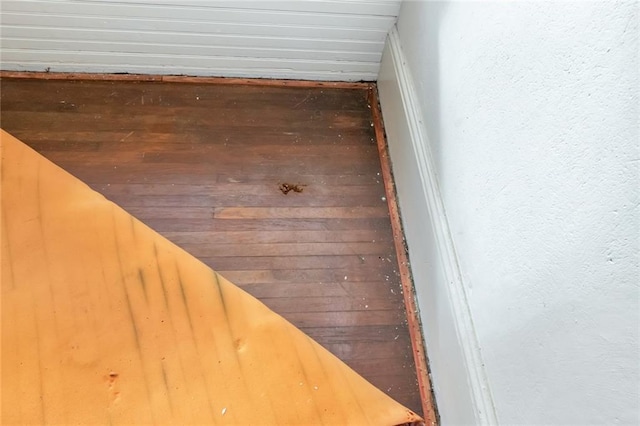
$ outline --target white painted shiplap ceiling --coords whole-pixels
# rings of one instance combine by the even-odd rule
[[[2,70],[117,73],[170,74],[213,76],[283,78],[314,80],[370,81],[376,79],[385,39],[399,12],[401,0],[206,0],[1,0],[0,61]]]

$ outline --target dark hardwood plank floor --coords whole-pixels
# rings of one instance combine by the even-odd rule
[[[422,412],[390,223],[367,93],[365,89],[344,89],[142,82],[25,80],[5,78],[0,81],[1,126],[248,291],[321,343],[379,388],[416,412]],[[281,183],[300,184],[303,191],[284,194],[279,187]]]

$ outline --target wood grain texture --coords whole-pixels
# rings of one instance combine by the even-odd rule
[[[395,22],[400,6],[400,0],[351,0],[271,1],[143,2],[95,0],[87,1],[71,0],[62,2],[53,0],[5,0],[2,5],[3,69],[38,71],[48,69],[61,72],[93,72],[170,74],[350,81],[375,81],[387,32]]]
[[[351,89],[141,82],[5,79],[0,80],[2,126],[176,243],[273,308],[331,350],[372,383],[413,411],[423,412],[404,306],[403,292],[367,90]],[[283,194],[277,186],[283,182],[306,184],[302,193]]]

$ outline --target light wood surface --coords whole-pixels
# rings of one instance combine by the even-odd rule
[[[142,424],[274,424],[360,424],[393,425],[421,422],[419,417],[375,388],[338,359],[273,311],[99,194],[4,131],[0,134],[2,231],[2,424],[98,424],[119,425]]]

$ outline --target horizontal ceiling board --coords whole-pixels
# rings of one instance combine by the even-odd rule
[[[243,36],[247,35],[262,36],[278,36],[286,38],[296,37],[352,39],[384,42],[388,30],[374,29],[357,29],[345,27],[334,27],[281,25],[228,23],[191,22],[164,20],[152,20],[87,17],[80,19],[72,17],[57,15],[22,14],[2,12],[2,26],[35,26],[47,28],[65,28],[98,29],[104,31],[105,41],[109,41],[109,32],[125,30],[130,31],[156,31],[158,42],[170,42],[171,38],[166,32],[190,33],[221,34]],[[7,45],[10,39],[6,39],[2,31],[3,45]]]
[[[228,48],[272,48],[286,42],[287,48],[306,50],[355,52],[380,54],[384,41],[370,41],[343,39],[302,38],[253,36],[249,35],[242,36],[225,34],[195,33],[172,33],[164,32],[171,35],[172,42],[165,45],[206,46],[216,46]],[[141,31],[127,30],[111,31],[107,34],[103,31],[92,29],[85,29],[15,26],[4,25],[0,31],[1,36],[12,40],[12,44],[21,39],[46,40],[63,40],[70,43],[76,40],[90,41],[107,43],[125,43],[156,44],[158,35],[156,31]],[[107,35],[109,40],[104,40]]]
[[[2,69],[13,70],[84,72],[119,72],[340,80],[374,80],[376,76],[387,31],[393,26],[401,1],[331,0],[263,1],[215,0],[204,1],[132,0],[107,1],[103,0],[3,0],[0,35],[2,50]]]
[[[151,7],[142,5],[133,5],[117,3],[102,3],[98,4],[74,3],[67,2],[55,3],[44,1],[32,2],[26,1],[4,0],[2,6],[3,13],[17,12],[23,15],[61,16],[70,19],[82,19],[89,17],[104,19],[148,20],[152,21],[163,20],[198,23],[205,22],[213,24],[220,23],[235,23],[264,25],[266,21],[271,25],[318,25],[318,13],[301,12],[219,8],[206,7],[170,6]],[[391,26],[394,20],[394,16],[386,16],[343,14],[332,12],[324,14],[323,18],[333,27],[346,27],[356,29],[378,29]]]
[[[277,10],[328,13],[332,12],[339,13],[362,14],[364,9],[369,14],[374,15],[397,16],[400,8],[400,2],[395,0],[320,0],[221,0],[119,0],[118,3],[129,4],[139,4],[155,6],[160,5],[223,8],[232,8],[256,10]],[[76,3],[105,3],[105,0],[77,0]]]
[[[197,45],[134,43],[107,43],[88,41],[75,41],[74,46],[86,53],[92,52],[97,53],[115,53],[138,54],[188,56],[227,57],[286,59],[302,59],[336,61],[378,62],[381,58],[380,53],[353,52],[343,51],[321,50],[287,49],[246,47],[210,46]],[[40,48],[45,50],[65,52],[68,48],[70,42],[66,40],[50,40],[38,40]],[[12,49],[17,50],[30,48],[33,44],[34,39],[13,39],[12,44]]]
[[[352,76],[349,80],[359,80],[355,76],[361,74],[371,80],[377,75],[377,65],[373,63],[312,60],[292,60],[257,58],[195,56],[187,55],[165,55],[83,52],[67,52],[38,50],[2,49],[3,61],[30,64],[41,64],[37,69],[41,71],[45,69],[59,69],[66,72],[74,71],[65,64],[81,63],[88,72],[143,72],[146,66],[160,74],[215,75],[229,75],[249,77],[253,71],[264,69],[267,65],[274,78],[297,78],[304,79],[303,75],[327,73],[327,80],[342,80],[339,75]],[[111,64],[106,64],[105,57],[114,58]],[[190,71],[201,70],[196,74]],[[334,71],[337,67],[341,71]],[[21,69],[30,69],[29,66]],[[289,72],[292,76],[286,77]]]

